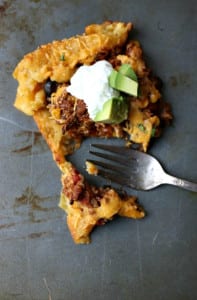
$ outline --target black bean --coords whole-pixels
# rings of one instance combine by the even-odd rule
[[[47,80],[44,86],[44,89],[47,97],[50,97],[52,93],[54,93],[56,91],[57,87],[57,82],[55,81],[51,81],[50,79],[48,80]]]

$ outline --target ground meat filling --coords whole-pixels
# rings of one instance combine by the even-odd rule
[[[65,86],[64,91],[55,103],[50,103],[48,106],[51,111],[57,109],[59,112],[56,121],[62,124],[62,130],[63,134],[68,133],[70,137],[76,138],[91,137],[91,136],[98,137],[114,137],[112,136],[120,137],[124,137],[122,126],[118,124],[113,124],[115,125],[110,124],[96,123],[90,119],[88,112],[87,107],[84,101],[76,98],[68,93]]]
[[[70,199],[70,203],[71,205],[76,201],[80,201],[84,206],[95,208],[100,206],[100,200],[101,200],[103,196],[109,188],[97,188],[88,184],[88,183],[84,178],[77,170],[73,168],[72,172],[67,176],[63,179],[66,183],[67,184],[62,185],[66,187],[63,191],[66,196]]]
[[[66,88],[63,94],[62,94],[58,100],[57,106],[60,110],[60,117],[63,124],[63,134],[67,131],[80,134],[87,135],[91,132],[93,125],[93,123],[89,117],[88,111],[84,101],[76,98],[67,93]]]
[[[160,127],[164,127],[169,125],[171,123],[173,116],[172,117],[171,107],[169,104],[169,103],[164,102],[161,100],[160,100],[156,103],[149,103],[149,105],[144,109],[144,113],[145,113],[147,117],[150,117],[154,115],[158,115],[158,116],[160,120]]]

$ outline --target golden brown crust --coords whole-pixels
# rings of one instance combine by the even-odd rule
[[[35,111],[45,106],[45,94],[43,90],[43,84],[48,78],[59,83],[67,82],[73,74],[76,69],[78,64],[89,64],[93,62],[98,54],[104,51],[110,51],[117,47],[122,46],[125,42],[132,27],[132,23],[112,22],[106,22],[100,25],[94,24],[87,27],[85,34],[67,39],[57,41],[41,46],[33,52],[28,54],[22,59],[13,72],[13,77],[18,80],[19,84],[15,103],[15,107],[20,110],[29,115],[33,115]]]
[[[64,135],[62,135],[62,125],[57,123],[56,121],[52,119],[48,110],[48,109],[44,108],[39,110],[34,113],[33,117],[39,129],[46,141],[48,145],[51,150],[53,157],[58,166],[65,162],[65,159],[66,155],[73,153],[75,149],[79,147],[80,143],[77,143],[77,140],[70,139],[70,138]]]
[[[136,201],[135,197],[131,197],[122,198],[112,189],[108,189],[100,201],[100,206],[95,208],[86,206],[81,203],[76,201],[71,205],[67,199],[66,199],[64,194],[62,194],[59,206],[66,211],[68,215],[67,218],[67,223],[71,233],[73,240],[77,243],[90,243],[90,234],[94,227],[100,223],[98,222],[104,220],[104,222],[112,219],[115,215],[119,215],[123,217],[127,217],[137,219],[143,218],[145,214],[143,210],[139,206]]]

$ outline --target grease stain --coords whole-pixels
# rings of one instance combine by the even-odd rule
[[[0,15],[1,19],[2,17],[7,15],[7,11],[11,4],[11,1],[4,1],[3,4],[0,5]]]
[[[0,230],[9,228],[14,226],[18,223],[10,223],[8,224],[1,224],[0,226]]]
[[[48,236],[52,234],[52,232],[48,231],[50,232],[40,232],[30,233],[27,237],[31,239],[34,239],[43,237]]]
[[[15,201],[14,208],[15,208],[26,205],[31,206],[29,207],[33,210],[42,211],[50,211],[55,209],[58,207],[45,207],[41,205],[46,201],[49,201],[53,199],[51,198],[55,198],[50,196],[48,197],[41,197],[33,192],[32,188],[31,187],[27,187],[21,196],[16,198]]]
[[[186,87],[190,87],[190,75],[185,73],[179,73],[181,74],[174,75],[169,77],[169,83],[171,86],[177,88],[175,87],[181,86]]]
[[[56,200],[59,196],[54,196],[42,197],[35,193],[31,187],[27,187],[21,195],[21,196],[15,198],[15,201],[12,208],[13,212],[13,216],[10,215],[0,224],[0,230],[2,233],[2,239],[0,236],[0,240],[27,239],[36,239],[51,236],[55,233],[49,230],[37,231],[35,225],[38,223],[47,223],[51,221],[58,220],[60,216],[58,215],[59,209]],[[10,219],[12,216],[12,222]]]

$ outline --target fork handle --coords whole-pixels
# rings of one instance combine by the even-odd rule
[[[178,178],[174,176],[167,174],[166,173],[165,182],[165,183],[177,186],[182,188],[193,192],[197,192],[197,183],[191,182],[184,179]]]

